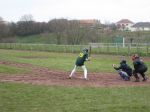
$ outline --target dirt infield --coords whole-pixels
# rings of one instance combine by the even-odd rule
[[[61,86],[78,87],[118,87],[135,86],[139,86],[150,85],[150,80],[148,80],[145,82],[133,82],[133,80],[129,81],[123,81],[119,76],[116,72],[116,74],[108,73],[88,73],[89,80],[85,80],[80,77],[83,77],[83,73],[76,73],[76,77],[75,77],[72,79],[68,79],[69,73],[61,71],[56,71],[50,70],[47,68],[40,67],[31,65],[32,64],[27,64],[17,63],[5,61],[0,61],[0,65],[1,64],[18,67],[19,68],[26,68],[31,70],[30,72],[22,74],[12,74],[14,75],[0,73],[0,82],[13,82],[24,83],[42,85],[48,85],[53,86],[53,85],[57,86]]]

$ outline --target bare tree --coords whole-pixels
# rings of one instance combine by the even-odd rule
[[[25,36],[28,35],[35,34],[33,33],[35,29],[34,30],[34,25],[33,16],[31,15],[23,15],[20,20],[20,21],[17,22],[17,35]]]
[[[8,24],[4,21],[2,17],[0,17],[0,36],[1,38],[6,37],[7,37],[9,33],[9,29]]]
[[[25,14],[27,15],[23,15],[20,19],[20,21],[26,21],[24,22],[30,21],[34,21],[33,18],[34,17],[30,14]]]
[[[66,32],[67,36],[67,44],[80,44],[85,36],[84,37],[85,33],[85,28],[81,28],[80,25],[79,21],[77,20],[71,20],[70,22],[69,20],[68,28]]]
[[[66,31],[68,24],[68,20],[66,19],[54,19],[50,21],[49,20],[49,24],[48,22],[51,31],[56,35],[57,44],[61,44],[62,37],[64,37],[64,32]]]

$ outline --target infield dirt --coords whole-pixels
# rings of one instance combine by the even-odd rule
[[[83,75],[83,73],[81,72],[77,72],[75,77],[71,79],[68,79],[68,77],[70,73],[68,72],[61,71],[51,70],[48,68],[47,68],[36,66],[29,64],[18,63],[6,61],[0,61],[0,64],[2,64],[16,67],[21,68],[25,68],[30,69],[30,72],[25,73],[21,74],[8,74],[0,73],[0,82],[9,82],[35,84],[40,85],[59,86],[78,87],[120,87],[135,86],[139,86],[150,85],[150,80],[148,80],[145,82],[139,81],[141,82],[134,82],[134,78],[130,81],[125,81],[121,79],[117,73],[88,73],[88,76],[89,80],[86,80],[82,79]]]

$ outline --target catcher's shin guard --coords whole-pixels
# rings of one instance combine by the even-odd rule
[[[122,79],[126,80],[124,81],[129,81],[130,79],[130,78],[126,72],[122,71],[119,72],[119,73]]]

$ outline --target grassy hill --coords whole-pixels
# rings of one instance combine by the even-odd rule
[[[115,37],[125,37],[125,42],[130,43],[132,39],[133,44],[134,43],[145,43],[150,42],[150,32],[146,31],[144,32],[128,32],[116,31],[110,32],[104,31],[105,32],[100,31],[102,32],[98,32],[98,34],[89,34],[86,31],[84,35],[79,34],[77,35],[73,35],[72,33],[72,37],[68,37],[65,33],[60,33],[59,37],[60,41],[60,44],[66,44],[70,43],[66,41],[69,41],[67,40],[73,37],[75,40],[76,36],[77,38],[81,37],[81,38],[83,37],[82,41],[80,41],[80,44],[87,44],[91,42],[107,43],[111,43],[114,42]],[[32,43],[49,44],[57,44],[57,37],[58,35],[54,33],[50,33],[46,32],[48,33],[36,34],[38,35],[21,36],[2,38],[0,38],[0,41],[3,42],[23,43]]]
[[[15,37],[16,43],[38,43],[36,44],[40,43],[47,44],[51,44],[56,43],[56,39],[54,35],[50,33],[46,33],[44,34],[40,34],[28,36],[22,37]]]

